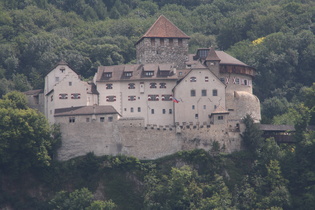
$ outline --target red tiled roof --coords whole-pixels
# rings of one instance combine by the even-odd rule
[[[221,60],[216,53],[217,52],[213,49],[215,48],[210,48],[209,52],[206,58],[206,61],[220,61]]]
[[[141,38],[138,42],[144,38],[184,38],[188,39],[191,38],[187,35],[176,26],[169,20],[164,16],[162,14],[155,22]]]

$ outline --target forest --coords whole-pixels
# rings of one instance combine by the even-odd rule
[[[307,125],[315,125],[315,19],[315,2],[311,0],[122,0],[0,0],[0,208],[25,209],[315,209],[315,171],[314,164],[315,134],[307,129]],[[60,145],[60,134],[57,127],[50,127],[42,115],[27,107],[24,97],[19,92],[43,88],[45,75],[61,60],[65,60],[85,80],[90,80],[100,65],[135,63],[135,44],[162,13],[190,37],[189,52],[194,53],[196,49],[211,46],[224,51],[255,68],[254,93],[260,100],[262,108],[262,123],[295,125],[295,144],[279,145],[272,139],[265,140],[250,117],[244,119],[247,128],[243,135],[244,151],[231,154],[223,154],[217,151],[212,154],[200,150],[183,152],[154,161],[141,161],[131,157],[97,157],[92,154],[61,163],[54,160],[54,153]]]

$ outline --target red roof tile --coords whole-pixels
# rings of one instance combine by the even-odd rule
[[[138,42],[142,39],[145,38],[184,38],[189,39],[190,37],[188,36],[163,15],[161,15],[155,22],[141,38]]]

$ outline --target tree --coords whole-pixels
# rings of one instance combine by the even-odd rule
[[[106,201],[97,200],[93,201],[93,194],[86,188],[82,188],[74,191],[70,193],[65,191],[61,191],[56,194],[53,199],[51,199],[49,203],[51,208],[51,209],[68,210],[111,210],[116,208],[116,204],[111,201],[112,200]]]
[[[9,171],[17,175],[31,168],[45,167],[50,165],[51,157],[48,155],[52,147],[52,142],[51,131],[48,123],[45,117],[40,113],[35,110],[31,109],[26,106],[26,98],[22,93],[12,92],[3,97],[0,101],[0,168],[4,171]]]
[[[254,123],[254,121],[250,115],[246,115],[243,120],[244,123],[246,128],[245,127],[245,131],[241,134],[243,142],[245,146],[248,149],[256,155],[257,155],[257,152],[262,148],[264,141],[261,135],[262,135],[262,132],[258,129],[258,125]]]

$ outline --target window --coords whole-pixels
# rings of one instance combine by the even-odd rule
[[[206,76],[205,78],[205,82],[209,82],[209,77]]]
[[[248,84],[246,79],[245,81],[244,79],[244,85],[247,85]]]
[[[190,77],[190,82],[196,82],[196,77]]]
[[[148,101],[159,101],[159,95],[148,95]]]
[[[90,122],[90,118],[86,118],[86,122]]]
[[[170,38],[169,41],[169,45],[172,46],[173,44],[173,39]]]
[[[195,119],[198,119],[198,114],[195,114]]]
[[[169,109],[169,114],[172,114],[172,109]]]
[[[134,108],[132,106],[130,109],[130,112],[134,112]]]
[[[55,77],[55,82],[59,82],[59,77]]]
[[[113,121],[113,117],[111,116],[109,117],[108,118],[108,122],[112,122]]]
[[[151,109],[151,114],[154,114],[154,109]]]
[[[80,93],[74,93],[72,94],[71,95],[71,99],[80,99]]]
[[[53,95],[51,95],[51,101],[53,101]]]
[[[106,84],[106,89],[113,89],[113,84]]]
[[[138,112],[141,112],[141,107],[138,107]]]
[[[129,83],[128,85],[128,89],[135,89],[135,84],[133,83]]]
[[[155,46],[155,38],[151,38],[151,46]]]
[[[235,84],[240,84],[240,79],[238,78],[235,79]]]
[[[155,83],[150,83],[150,88],[157,88],[157,84]]]
[[[135,101],[136,100],[136,96],[128,96],[128,101]]]
[[[191,90],[191,94],[189,94],[193,97],[196,96],[196,91],[195,90]]]
[[[172,101],[173,100],[172,95],[168,94],[164,95],[162,95],[161,98],[162,101]]]
[[[69,82],[69,86],[72,86],[72,82]]]
[[[166,110],[164,109],[162,109],[162,113],[165,114],[166,112]]]
[[[60,70],[63,74],[65,70],[65,68],[63,67],[61,67]]]
[[[223,83],[225,83],[225,79],[224,78],[220,78],[220,81]]]
[[[123,74],[127,77],[131,77],[132,76],[132,72],[126,72]]]
[[[69,123],[74,123],[75,121],[75,117],[69,117]]]
[[[203,105],[203,109],[206,109],[206,105]]]
[[[215,89],[212,90],[212,95],[215,96],[219,95],[218,94],[218,91]]]
[[[112,102],[116,101],[116,96],[106,96],[106,101],[108,102]]]
[[[154,71],[146,71],[145,74],[145,76],[153,76],[154,75]]]
[[[164,43],[164,38],[160,38],[160,45],[162,45],[163,47]]]
[[[105,72],[105,77],[107,78],[111,78],[112,76],[112,72]]]
[[[202,96],[207,96],[207,90],[202,90],[201,93]]]
[[[181,46],[182,46],[182,39],[178,39],[178,45]]]
[[[59,94],[59,99],[68,99],[68,94]]]
[[[192,110],[196,109],[195,108],[195,105],[192,105]]]
[[[218,116],[218,120],[223,120],[223,116]]]
[[[100,117],[100,122],[104,122],[105,120],[105,118],[104,117]]]
[[[166,83],[160,83],[160,88],[166,88]]]

